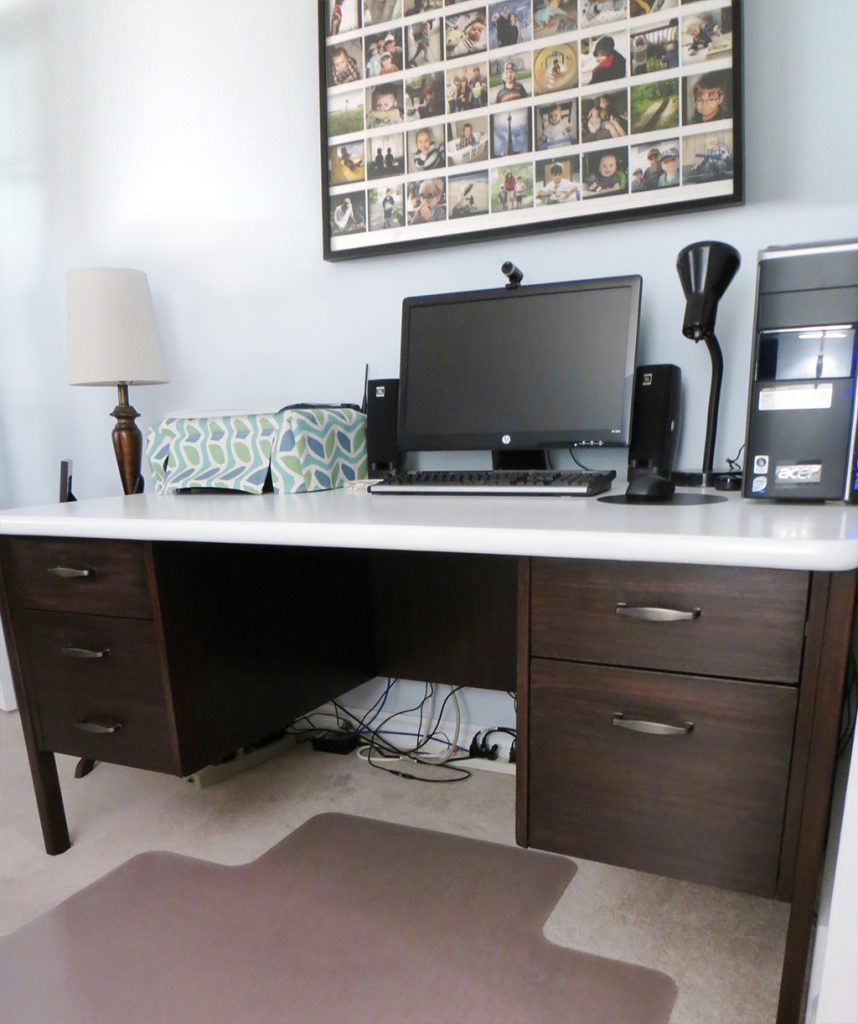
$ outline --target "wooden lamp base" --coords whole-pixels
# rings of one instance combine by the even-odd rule
[[[143,492],[144,484],[141,472],[142,452],[142,435],[134,420],[140,415],[129,403],[128,392],[128,385],[119,383],[118,388],[118,403],[111,413],[117,422],[112,432],[113,445],[124,493],[128,495]]]

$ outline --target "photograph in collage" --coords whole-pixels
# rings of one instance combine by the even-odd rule
[[[445,54],[447,60],[474,55],[486,51],[488,46],[488,34],[485,5],[462,13],[448,15],[444,20],[445,38]]]
[[[552,46],[537,50],[534,55],[533,61],[535,89],[539,95],[573,88],[578,85],[578,60],[576,43],[559,43]]]
[[[446,220],[446,191],[444,178],[427,178],[417,182],[408,183],[407,216],[407,224],[411,226],[418,226]]]
[[[402,13],[402,0],[363,0],[363,26],[367,27],[381,24],[400,17]]]
[[[580,44],[580,66],[579,77],[581,86],[596,85],[625,79],[627,75],[627,34],[616,32],[582,40]]]
[[[699,62],[721,58],[729,54],[732,48],[732,14],[729,8],[690,15],[682,18],[681,52],[683,65],[690,65]]]
[[[404,190],[402,184],[391,184],[369,189],[369,231],[384,230],[404,226]]]
[[[678,185],[679,181],[677,176],[678,164],[675,168],[672,161],[679,157],[679,138],[672,138],[632,147],[631,158],[631,174],[630,183],[632,192],[643,192]]]
[[[628,99],[626,89],[621,89],[589,96],[582,101],[581,114],[581,142],[588,143],[624,137],[628,134]]]
[[[655,82],[631,86],[630,93],[631,131],[635,133],[662,131],[677,127],[679,122],[679,108],[678,83],[676,79],[668,79]]]
[[[488,171],[484,170],[479,172],[451,175],[448,180],[448,185],[450,209],[450,219],[459,219],[488,214],[489,210],[489,192]]]
[[[346,184],[360,181],[365,179],[364,150],[364,140],[341,143],[328,148],[329,170],[329,180],[332,185]]]
[[[405,172],[404,137],[401,132],[377,135],[368,140],[370,155],[368,166],[368,179],[373,180],[400,175]]]
[[[443,133],[444,129],[443,125],[422,126],[421,128],[408,132],[408,160],[410,172],[418,172],[434,170],[445,167],[445,141]]]
[[[678,69],[679,63],[679,29],[677,19],[670,22],[646,28],[638,32],[632,31],[630,43],[631,76]]]
[[[548,206],[580,200],[579,156],[575,155],[536,162],[535,206]]]
[[[491,115],[491,154],[493,158],[516,155],[528,152],[532,149],[531,120],[531,111],[529,107],[498,112]]]
[[[535,0],[533,21],[534,25],[534,38],[538,39],[557,34],[574,31],[577,27],[577,0]]]
[[[363,76],[362,71],[363,53],[361,39],[351,39],[341,43],[327,47],[327,77],[329,86],[336,86],[360,81]]]
[[[490,103],[504,103],[527,98],[531,95],[533,90],[531,56],[530,52],[520,52],[489,60],[489,91]]]
[[[365,200],[365,194],[362,190],[338,195],[332,211],[331,222],[332,235],[340,235],[366,231]]]
[[[489,47],[493,49],[514,46],[530,41],[532,37],[532,0],[500,0],[489,5]]]
[[[463,164],[485,161],[489,156],[488,118],[483,114],[449,123],[448,128],[447,159],[449,166],[458,166]]]
[[[594,222],[739,204],[744,201],[740,0],[318,0],[324,259],[337,259],[563,227],[579,227]]]
[[[489,99],[488,62],[482,61],[457,67],[447,72],[446,93],[448,114],[455,114],[487,106]]]
[[[360,27],[360,0],[326,0],[327,4],[328,18],[327,36],[333,36],[355,30]]]
[[[364,74],[367,79],[383,75],[392,74],[402,71],[404,64],[404,55],[402,39],[402,29],[394,28],[365,36],[364,58],[365,62]]]
[[[613,148],[584,154],[582,174],[584,185],[583,195],[586,199],[628,192],[628,177],[627,172],[628,158],[626,148]]]
[[[628,18],[628,6],[629,0],[580,0],[581,14],[581,28],[598,27]]]
[[[420,75],[405,80],[405,102],[406,120],[411,121],[444,115],[444,79],[442,71]]]
[[[432,11],[441,10],[444,6],[444,0],[405,0],[403,16],[407,17]]]
[[[732,101],[732,82],[729,72],[720,70],[707,72],[701,75],[689,76],[683,79],[685,87],[683,110],[683,124],[698,124],[719,121],[731,117]]]
[[[683,184],[704,184],[716,181],[730,180],[733,176],[733,133],[729,130],[708,131],[704,134],[687,135],[683,141],[682,164],[682,176]]]
[[[414,69],[424,65],[434,64],[442,60],[442,52],[441,17],[413,23],[406,28],[406,68]]]
[[[578,99],[568,99],[555,101],[536,107],[534,113],[535,140],[534,145],[537,150],[543,150],[555,147],[575,144],[578,140]]]
[[[679,7],[679,0],[629,0],[630,16],[634,18]]]
[[[366,106],[366,128],[371,129],[401,124],[403,120],[403,85],[401,81],[385,80],[367,89]]]
[[[353,133],[362,131],[364,127],[364,93],[361,89],[349,92],[342,92],[332,95],[329,100],[328,117],[328,133],[329,137]]]
[[[518,163],[493,169],[491,183],[491,209],[493,213],[507,213],[533,207],[533,167],[531,163]]]

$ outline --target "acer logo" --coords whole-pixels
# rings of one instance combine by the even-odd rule
[[[776,478],[778,482],[795,483],[817,483],[821,481],[821,464],[806,464],[802,465],[790,465],[778,466],[776,472]]]

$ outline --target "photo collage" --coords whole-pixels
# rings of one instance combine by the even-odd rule
[[[627,216],[642,208],[734,194],[734,111],[741,99],[735,95],[734,9],[739,0],[344,0],[320,0],[325,18],[323,122],[329,202],[328,244],[331,251],[374,246],[608,213]]]

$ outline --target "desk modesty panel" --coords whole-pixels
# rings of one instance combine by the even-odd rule
[[[248,544],[579,558],[829,571],[858,569],[858,507],[838,505],[769,505],[729,495],[726,501],[702,506],[613,505],[582,497],[538,497],[378,496],[343,489],[294,495],[191,494],[164,496],[146,494],[0,511],[0,534],[205,543]]]

